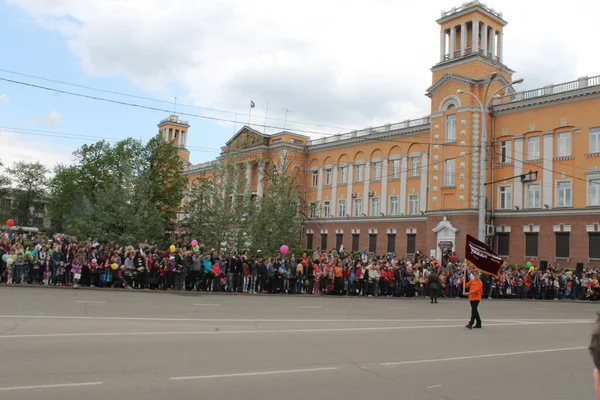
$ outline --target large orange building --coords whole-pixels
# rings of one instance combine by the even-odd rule
[[[600,77],[581,77],[574,81],[521,92],[513,84],[513,71],[503,63],[503,29],[507,25],[501,14],[474,0],[443,14],[438,21],[441,28],[439,61],[432,69],[432,85],[426,90],[431,102],[431,114],[425,117],[313,140],[288,132],[267,136],[245,125],[223,148],[223,154],[236,155],[236,163],[248,183],[244,190],[260,198],[268,188],[265,179],[265,155],[273,163],[292,171],[300,183],[300,195],[311,205],[303,231],[303,241],[308,248],[370,250],[379,253],[394,252],[402,256],[414,254],[417,250],[439,258],[443,250],[449,248],[462,257],[466,233],[477,237],[481,179],[485,179],[485,235],[488,242],[512,263],[522,263],[531,258],[573,267],[578,262],[600,263],[600,88]],[[167,139],[176,140],[186,161],[190,157],[185,147],[188,125],[172,116],[158,125]],[[186,166],[184,172],[191,182],[200,174],[210,169],[213,163]],[[481,169],[480,146],[482,139],[486,142],[485,169]]]

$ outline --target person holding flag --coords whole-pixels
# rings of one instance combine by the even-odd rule
[[[503,259],[484,243],[467,234],[465,249],[465,257],[467,264],[473,267],[472,278],[467,282],[467,266],[465,265],[464,275],[465,283],[463,290],[463,296],[469,289],[469,299],[471,307],[471,317],[469,322],[466,326],[467,329],[482,328],[482,324],[480,316],[478,312],[478,307],[483,295],[483,285],[480,279],[480,271],[487,274],[497,277],[505,263]]]

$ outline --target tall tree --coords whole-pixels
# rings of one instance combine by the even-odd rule
[[[66,225],[69,221],[69,217],[75,215],[78,204],[82,199],[82,190],[81,186],[82,176],[81,172],[77,167],[71,166],[66,166],[59,164],[54,169],[54,175],[49,184],[49,194],[47,208],[48,215],[54,223],[58,231],[63,232]]]
[[[40,162],[30,163],[22,162],[15,162],[11,168],[6,168],[14,188],[14,192],[13,212],[20,225],[29,225],[32,221],[33,216],[32,213],[33,209],[43,206],[46,194],[48,180],[47,175],[48,171]]]

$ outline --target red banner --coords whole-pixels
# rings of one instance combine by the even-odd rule
[[[497,277],[506,262],[484,243],[467,234],[465,249],[465,257],[468,263],[482,272]]]

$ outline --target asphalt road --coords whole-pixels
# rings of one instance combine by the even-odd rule
[[[179,295],[112,291],[0,287],[0,399],[194,399],[333,399],[504,399],[593,398],[591,361],[586,351],[596,303],[484,301],[480,307],[485,329],[466,331],[469,309],[467,301],[443,300],[435,306],[424,300],[274,296]]]

